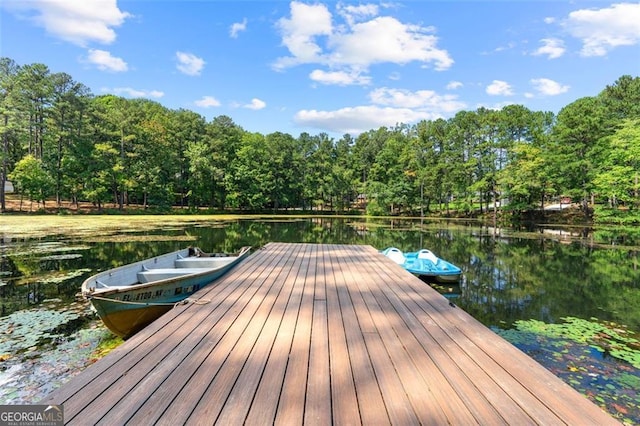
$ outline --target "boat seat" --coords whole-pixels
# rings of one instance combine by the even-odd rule
[[[429,250],[423,249],[418,252],[418,258],[428,260],[434,263],[434,264],[438,262],[439,258]]]
[[[407,260],[402,252],[402,251],[396,248],[390,248],[387,253],[387,257],[394,261],[396,263],[401,265]]]
[[[204,268],[202,267],[211,268],[216,267],[230,262],[228,257],[187,257],[185,258],[178,259],[174,262],[176,268]]]
[[[174,268],[157,268],[153,269],[150,269],[136,273],[139,283],[148,283],[193,274],[210,271],[212,268],[182,268],[178,269]]]

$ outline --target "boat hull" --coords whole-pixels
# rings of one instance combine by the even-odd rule
[[[144,306],[139,308],[135,308],[123,310],[113,310],[109,309],[109,302],[99,303],[100,309],[92,302],[105,326],[114,334],[125,339],[140,331],[167,312],[172,309],[170,306]]]
[[[115,334],[126,339],[142,329],[171,309],[176,303],[180,303],[199,290],[210,285],[229,271],[250,253],[247,247],[237,256],[200,258],[217,265],[213,268],[168,268],[178,262],[198,262],[187,256],[187,251],[175,252],[94,275],[83,283],[83,295],[90,300],[97,313],[107,327]],[[152,277],[165,277],[156,281],[132,283],[132,279],[138,281],[145,275]]]

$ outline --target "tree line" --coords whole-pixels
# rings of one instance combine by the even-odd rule
[[[597,96],[581,98],[563,108],[558,114],[530,110],[521,105],[509,105],[499,110],[483,108],[458,112],[454,117],[372,129],[355,137],[347,134],[336,140],[325,133],[294,136],[279,131],[265,135],[244,130],[226,115],[209,120],[187,109],[172,110],[148,99],[128,99],[112,95],[94,96],[88,88],[65,73],[52,73],[45,64],[19,65],[9,58],[0,58],[0,132],[2,140],[0,207],[5,212],[4,180],[9,179],[21,195],[35,202],[91,202],[101,208],[110,202],[122,209],[130,203],[161,210],[175,207],[250,210],[289,209],[345,211],[356,206],[366,208],[368,214],[410,214],[447,211],[453,207],[463,211],[486,211],[498,205],[514,212],[538,208],[554,197],[569,197],[581,203],[585,210],[596,201],[613,210],[622,205],[630,209],[640,208],[640,77],[625,75],[603,89]]]

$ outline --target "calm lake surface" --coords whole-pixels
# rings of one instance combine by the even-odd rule
[[[410,252],[425,247],[462,268],[465,275],[459,284],[436,288],[488,327],[503,336],[624,423],[640,423],[640,278],[640,235],[628,230],[585,230],[578,228],[495,229],[457,222],[319,217],[291,218],[285,217],[221,219],[212,216],[200,217],[55,217],[26,216],[0,218],[0,403],[34,403],[97,359],[96,346],[110,334],[92,314],[86,302],[75,300],[83,279],[96,272],[195,244],[206,251],[235,251],[243,245],[259,247],[271,241],[325,243],[368,244],[380,249],[391,245]]]

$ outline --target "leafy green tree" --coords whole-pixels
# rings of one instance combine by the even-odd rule
[[[311,200],[313,206],[319,207],[322,211],[326,205],[331,205],[332,191],[332,171],[336,153],[333,141],[327,134],[322,133],[302,140],[302,145],[299,144],[302,154],[305,158],[303,168],[304,184],[307,189],[305,193]]]
[[[193,188],[190,188],[190,183],[196,184],[190,178],[190,157],[195,161],[199,158],[197,153],[192,157],[188,155],[190,148],[199,146],[200,142],[205,138],[205,130],[206,122],[203,116],[188,110],[180,109],[169,113],[168,134],[169,144],[176,154],[176,172],[173,185],[175,189],[176,195],[179,195],[179,205],[182,207],[188,203],[189,196],[193,194]]]
[[[219,207],[224,208],[226,204],[226,188],[224,182],[229,169],[228,166],[233,160],[243,140],[245,131],[228,116],[222,115],[214,118],[206,127],[206,139],[209,144],[211,159],[211,169],[210,171],[212,178],[209,184],[213,203]]]
[[[18,107],[19,102],[18,77],[20,67],[12,60],[3,56],[0,60],[0,132],[2,140],[2,149],[0,155],[1,166],[0,167],[0,212],[6,212],[5,185],[9,168],[12,163],[10,146],[15,146],[17,138],[16,134],[18,127],[19,108]]]
[[[600,142],[603,137],[611,134],[611,129],[607,126],[606,111],[603,104],[598,98],[587,97],[580,99],[565,107],[559,112],[556,124],[552,132],[548,155],[555,170],[555,178],[566,195],[582,200],[583,211],[588,215],[588,205],[594,189],[593,180],[597,171],[597,166],[603,159],[606,152]]]
[[[50,76],[52,88],[51,104],[47,111],[45,141],[48,141],[48,149],[42,154],[48,169],[55,178],[55,193],[57,205],[61,205],[63,193],[71,193],[72,189],[63,188],[63,184],[68,180],[71,170],[67,170],[63,167],[64,157],[69,154],[71,146],[77,143],[79,138],[83,137],[83,129],[86,124],[86,117],[90,95],[90,90],[84,85],[73,80],[71,76],[65,73],[57,73]]]
[[[602,101],[606,109],[609,119],[615,122],[620,122],[625,119],[629,119],[640,118],[640,77],[632,77],[629,75],[623,75],[613,84],[607,86],[598,96]]]
[[[18,76],[18,82],[20,90],[25,101],[28,115],[28,132],[29,136],[28,143],[28,152],[32,154],[37,158],[42,158],[44,152],[43,141],[43,137],[46,129],[45,122],[47,111],[52,99],[53,91],[52,81],[50,77],[50,72],[47,66],[43,64],[32,64],[21,67]]]
[[[139,115],[133,124],[132,130],[136,138],[132,142],[131,151],[128,155],[130,166],[126,177],[131,183],[127,186],[131,192],[129,196],[146,208],[151,204],[159,207],[168,208],[173,204],[173,178],[179,170],[178,153],[170,144],[168,132],[169,122],[169,111],[157,102],[146,100],[138,100],[135,105],[139,110]]]
[[[381,128],[362,133],[357,137],[353,149],[353,154],[354,158],[353,165],[355,174],[358,176],[360,183],[359,193],[366,193],[367,183],[369,179],[369,173],[375,162],[379,152],[383,147],[388,137],[388,130],[385,126]]]
[[[517,142],[512,148],[512,154],[513,160],[509,163],[500,171],[498,180],[500,187],[504,189],[505,195],[509,200],[508,207],[511,210],[527,210],[533,207],[536,202],[542,205],[544,200],[539,199],[538,197],[542,198],[545,191],[545,180],[543,176],[545,169],[545,161],[540,148],[529,143],[523,142]]]
[[[346,134],[334,144],[334,152],[335,154],[332,166],[331,175],[331,192],[336,206],[339,211],[343,211],[357,195],[357,180],[352,165],[351,156],[352,147],[354,142],[350,135]]]
[[[255,210],[267,207],[271,201],[270,197],[274,192],[276,185],[273,173],[273,169],[270,165],[270,153],[264,136],[258,133],[250,133],[246,132],[243,136],[241,145],[236,156],[229,166],[231,172],[225,176],[225,183],[229,205],[234,208]]]
[[[86,179],[82,195],[88,200],[96,205],[101,210],[104,204],[111,199],[112,201],[117,202],[114,194],[117,190],[118,184],[118,177],[121,173],[121,166],[117,161],[118,155],[118,151],[111,143],[102,142],[95,144],[91,152],[91,161],[87,164]]]
[[[606,196],[610,207],[617,207],[619,202],[628,203],[631,207],[638,208],[640,204],[640,119],[627,119],[614,134],[606,138],[607,148],[607,154],[599,166],[598,171],[594,179],[594,192]]]
[[[498,170],[504,166],[505,159],[503,145],[504,139],[500,137],[500,119],[499,112],[493,111],[485,108],[481,108],[476,111],[476,131],[474,135],[473,152],[476,167],[473,176],[473,181],[469,188],[471,192],[470,197],[479,196],[481,210],[484,205],[488,211],[491,202],[494,207],[494,214],[497,197],[497,185],[496,180]]]
[[[203,205],[225,207],[227,200],[227,189],[226,182],[234,180],[229,175],[230,167],[243,140],[244,130],[239,126],[228,116],[217,116],[211,123],[207,123],[203,132],[196,138],[194,134],[189,138],[191,142],[186,146],[185,157],[189,163],[189,177],[188,181],[190,200],[194,205]],[[200,124],[194,123],[195,127],[199,128]]]
[[[498,183],[503,193],[503,199],[507,201],[509,210],[526,210],[537,207],[543,208],[546,195],[553,191],[551,178],[548,173],[549,169],[549,162],[545,152],[554,118],[553,113],[533,112],[521,106],[509,106],[502,109],[501,131],[502,137],[506,139],[506,163],[498,172]]]
[[[121,211],[127,201],[128,192],[133,182],[130,177],[131,155],[136,137],[134,130],[135,123],[140,120],[140,108],[136,100],[128,100],[124,98],[111,95],[106,95],[94,98],[94,106],[97,116],[101,118],[102,123],[97,136],[97,142],[109,144],[117,150],[119,155],[113,158],[114,163],[112,167],[114,182],[113,193],[114,199]]]
[[[434,121],[421,121],[414,127],[415,136],[412,140],[413,159],[409,166],[410,170],[415,170],[416,176],[416,181],[419,186],[421,216],[430,209],[431,200],[435,200],[439,204],[449,197],[451,192],[452,172],[453,168],[448,166],[447,159],[451,154],[451,146],[447,141],[448,123],[443,119],[438,119]]]
[[[265,142],[270,159],[268,163],[269,173],[272,179],[272,191],[269,195],[271,206],[276,210],[283,207],[288,208],[296,205],[302,197],[301,192],[301,176],[300,163],[296,161],[298,148],[297,141],[291,135],[279,132],[266,135]]]
[[[9,176],[20,192],[27,195],[31,201],[42,202],[44,207],[47,197],[52,194],[53,183],[53,179],[44,168],[41,160],[36,158],[32,155],[27,155],[17,163],[13,171]]]
[[[449,142],[451,146],[451,156],[447,158],[447,162],[450,166],[455,165],[452,175],[451,184],[451,197],[458,199],[467,199],[467,203],[471,204],[474,193],[471,188],[478,178],[478,171],[482,166],[478,163],[479,157],[479,138],[481,126],[477,112],[460,111],[449,121]],[[446,200],[446,207],[448,211],[449,196]]]

